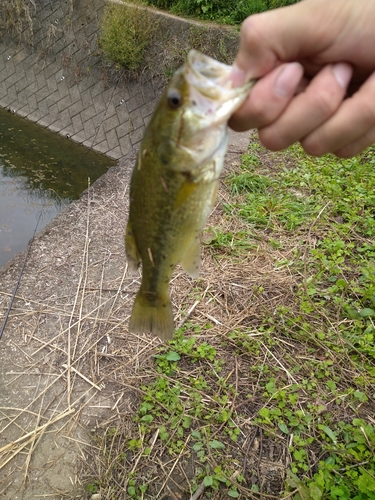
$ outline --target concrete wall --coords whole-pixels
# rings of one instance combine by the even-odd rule
[[[0,38],[0,105],[39,124],[116,159],[120,158],[136,148],[140,141],[163,85],[160,80],[145,73],[135,81],[104,60],[98,47],[99,26],[106,0],[35,0],[36,9],[31,8],[33,34],[26,27],[20,36],[4,32]],[[187,21],[177,19],[172,16],[164,16],[161,31],[176,40],[185,38],[190,26]]]

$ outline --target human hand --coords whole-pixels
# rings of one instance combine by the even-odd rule
[[[236,132],[258,127],[261,142],[270,150],[281,150],[299,141],[307,153],[318,156],[330,152],[340,157],[353,156],[375,142],[375,0],[304,0],[295,5],[251,16],[244,21],[241,30],[240,49],[232,69],[232,80],[236,86],[253,78],[260,78],[251,91],[247,100],[228,122]]]

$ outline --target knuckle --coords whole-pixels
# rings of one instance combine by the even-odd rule
[[[264,27],[264,16],[261,12],[260,14],[255,14],[248,17],[244,20],[241,26],[240,35],[240,46],[246,48],[246,53],[255,54],[265,50],[268,46],[267,41],[264,34],[268,31]]]
[[[323,155],[329,152],[329,150],[322,139],[318,136],[319,137],[309,138],[301,141],[301,145],[305,152],[310,155],[318,157]]]
[[[277,131],[270,129],[267,128],[259,130],[259,138],[262,144],[268,149],[272,151],[280,151],[288,147],[291,143],[283,138]]]
[[[375,104],[374,99],[365,99],[367,100],[362,100],[358,107],[358,113],[363,116],[363,121],[369,126],[374,126],[375,124]]]
[[[240,34],[241,36],[241,40],[245,42],[247,46],[251,47],[259,44],[259,37],[262,32],[261,28],[262,22],[262,18],[261,14],[256,14],[246,18],[243,22],[241,26]]]
[[[308,155],[318,157],[322,156],[328,152],[318,144],[309,144],[301,143],[302,146],[304,150]]]
[[[314,95],[314,106],[320,116],[328,117],[333,114],[336,109],[338,105],[337,100],[334,93],[326,89],[322,89],[319,93]]]

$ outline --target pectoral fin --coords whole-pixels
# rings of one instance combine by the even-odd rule
[[[128,264],[130,271],[136,271],[141,263],[141,259],[135,240],[130,220],[127,225],[126,233],[125,238],[126,253]]]
[[[193,279],[198,277],[201,265],[201,256],[200,249],[199,240],[200,239],[196,238],[193,243],[188,250],[181,260],[181,264],[183,268]]]

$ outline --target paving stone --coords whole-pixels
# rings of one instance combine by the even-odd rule
[[[119,125],[116,129],[116,133],[118,137],[119,141],[120,140],[125,136],[129,134],[129,133],[133,131],[129,120]]]
[[[47,3],[38,13],[39,20],[42,22],[49,16],[50,16],[53,11],[53,4],[51,3]]]
[[[148,82],[143,85],[142,86],[142,91],[143,101],[147,103],[150,101],[156,100],[155,99],[156,95],[152,85],[151,82]]]
[[[109,149],[108,144],[106,140],[103,140],[102,142],[95,144],[95,148],[96,150],[101,152],[105,154],[107,153]]]
[[[105,103],[103,98],[102,95],[98,94],[92,101],[93,103],[97,114],[101,113],[105,114],[107,108],[107,104]]]
[[[78,86],[80,93],[80,97],[85,107],[89,107],[93,105],[93,99],[91,95],[90,90],[83,91],[82,92],[81,87],[79,83]]]
[[[46,98],[47,105],[51,108],[53,105],[56,105],[56,112],[58,112],[57,103],[58,102],[60,97],[58,92],[56,89],[56,91],[52,93],[48,96]]]
[[[139,85],[131,82],[129,82],[127,86],[127,88],[129,95],[129,99],[131,99],[140,93],[140,90]]]
[[[38,121],[41,117],[40,118],[40,114],[38,110],[34,111],[36,110],[32,111],[25,117],[29,120],[34,122],[38,122]]]
[[[121,147],[122,156],[124,156],[129,153],[133,150],[133,147],[129,137],[129,135],[122,137],[119,141],[120,149]]]
[[[37,58],[35,53],[28,54],[26,51],[23,51],[21,55],[22,59],[19,61],[22,62],[22,68],[24,72],[25,72],[30,69],[31,69],[35,66]]]
[[[99,128],[99,124],[98,126],[93,119],[90,119],[83,123],[83,125],[86,136],[90,138],[95,136]]]
[[[81,118],[84,123],[87,119],[88,120],[96,115],[95,107],[92,105],[91,106],[84,109],[81,113]]]
[[[81,131],[77,133],[72,135],[71,138],[73,140],[76,142],[81,143],[83,143],[85,139],[84,133],[85,132]]]
[[[46,99],[45,99],[38,102],[38,108],[40,112],[42,118],[43,118],[49,114],[49,108]]]
[[[145,127],[143,127],[136,130],[134,131],[129,134],[130,139],[131,143],[133,146],[140,142],[143,136]]]
[[[74,86],[70,86],[68,90],[69,90],[70,100],[72,104],[79,101],[81,99],[81,95],[77,85],[72,85]]]
[[[110,131],[106,133],[106,137],[108,144],[109,150],[111,150],[118,146],[119,144],[118,138],[115,130],[110,130]]]
[[[97,132],[96,132],[94,144],[98,144],[102,142],[106,139],[106,135],[104,131],[102,125],[101,127],[100,122],[98,125]]]
[[[144,118],[148,117],[153,114],[155,108],[157,103],[155,101],[153,102],[149,102],[145,104],[138,109],[138,111],[141,115],[143,119]]]
[[[58,101],[57,105],[60,112],[68,108],[72,105],[70,93],[68,95]]]
[[[7,95],[7,99],[11,104],[13,101],[17,101],[17,95],[16,90],[14,86],[9,87],[11,88],[8,87]]]
[[[35,94],[36,99],[38,103],[42,100],[46,99],[50,93],[50,92],[47,85],[45,83],[45,85],[42,89],[38,90]]]
[[[130,113],[129,120],[131,124],[133,130],[139,129],[140,127],[144,127],[144,122],[142,117],[138,111],[139,110],[133,111],[135,112]]]
[[[64,111],[60,113],[60,120],[62,128],[67,128],[71,131],[73,131],[72,126],[72,121],[70,116],[67,110],[64,110]]]
[[[71,120],[74,133],[75,134],[83,130],[84,128],[80,115],[81,114],[78,114],[71,118]]]
[[[26,76],[24,76],[24,77],[18,80],[16,86],[17,93],[22,93],[29,84],[27,81]]]
[[[96,98],[102,100],[104,99],[103,92],[103,86],[101,82],[97,80],[93,87],[91,87],[90,92],[93,99]]]
[[[73,118],[74,117],[77,115],[81,115],[80,114],[85,108],[85,107],[82,101],[80,100],[70,106],[69,109],[70,116]],[[81,116],[80,119],[81,121]]]
[[[33,67],[29,67],[25,72],[25,75],[28,83],[30,84],[36,82],[36,78],[35,74],[34,69]]]
[[[105,132],[106,133],[114,129],[119,126],[119,121],[117,115],[114,115],[102,121],[102,125]]]
[[[28,106],[28,104],[27,104],[21,108],[17,110],[17,115],[18,115],[25,118],[30,114],[30,110]]]
[[[117,114],[119,121],[120,124],[124,123],[129,120],[129,113],[126,106],[125,105],[121,105],[117,107]]]
[[[52,131],[57,133],[62,129],[62,125],[60,120],[59,119],[54,122],[55,123],[50,124],[48,128]]]
[[[129,112],[133,111],[136,109],[141,107],[144,103],[142,93],[140,93],[135,96],[127,101],[127,107]]]
[[[57,63],[55,58],[47,57],[43,62],[43,73],[46,79],[49,79],[53,77],[54,80],[56,83],[63,73],[61,67],[57,66]],[[56,74],[59,73],[59,75]]]
[[[58,86],[57,86],[60,96],[61,100],[62,99],[68,95],[69,95],[69,92],[67,83],[65,80],[65,76],[63,80],[60,79],[60,82],[58,82]]]
[[[7,87],[5,83],[6,82],[0,82],[0,100],[7,96]],[[1,68],[0,70],[0,75],[1,73]]]
[[[14,60],[14,55],[9,52],[6,58],[5,65],[8,76],[9,76],[15,73],[16,69],[16,66]],[[7,58],[11,57],[10,58],[10,59]]]
[[[123,155],[122,156],[122,151],[120,147],[121,146],[117,146],[117,147],[109,151],[107,151],[106,155],[115,159],[120,159]]]

